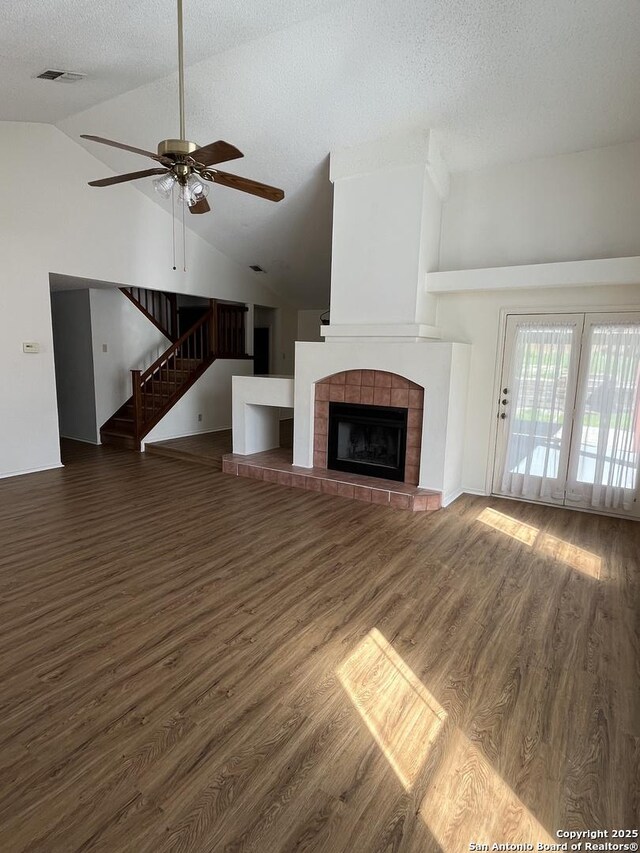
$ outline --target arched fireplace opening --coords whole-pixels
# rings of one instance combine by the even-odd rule
[[[366,370],[348,370],[325,378],[316,383],[315,393],[314,444],[314,467],[359,474],[417,485],[419,481],[424,389],[402,376],[384,371]]]

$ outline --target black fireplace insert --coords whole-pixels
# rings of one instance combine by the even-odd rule
[[[331,402],[329,406],[328,447],[327,468],[399,481],[404,481],[407,425],[407,409],[402,408]]]

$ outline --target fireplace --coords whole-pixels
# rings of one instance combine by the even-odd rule
[[[327,468],[391,480],[404,481],[407,432],[407,408],[330,402],[329,409]]]
[[[333,374],[318,381],[315,385],[314,429],[313,434],[313,467],[319,469],[347,470],[353,472],[353,468],[337,467],[338,455],[336,446],[333,461],[329,462],[329,422],[330,406],[341,404],[355,407],[352,412],[357,418],[366,409],[378,415],[385,411],[390,412],[406,411],[403,467],[405,475],[396,474],[394,479],[407,484],[418,485],[421,454],[421,440],[423,424],[424,388],[400,375],[378,370],[352,369]],[[382,471],[377,475],[371,470],[372,464],[362,464],[355,470],[366,476],[392,480],[391,469],[386,463],[382,465]]]

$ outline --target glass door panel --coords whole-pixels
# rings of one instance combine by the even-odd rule
[[[512,315],[507,318],[506,336],[498,416],[499,420],[494,477],[494,492],[510,496],[556,503],[563,503],[571,434],[571,417],[574,405],[581,334],[585,315]]]
[[[575,419],[567,486],[567,505],[593,508],[640,515],[637,498],[640,457],[640,314],[591,314],[586,317],[583,352],[577,395]]]

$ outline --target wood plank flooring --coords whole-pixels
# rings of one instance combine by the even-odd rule
[[[0,851],[90,851],[150,853],[227,851],[359,853],[469,850],[469,842],[554,841],[556,829],[632,829],[640,822],[640,644],[638,618],[640,524],[494,499],[465,497],[434,515],[408,513],[222,474],[212,469],[113,449],[66,445],[66,468],[0,482]]]
[[[232,452],[232,433],[231,429],[202,433],[184,437],[146,444],[146,452],[150,455],[159,455],[184,461],[207,465],[222,470],[222,455]],[[280,421],[280,447],[289,449],[293,448],[293,419],[285,419]]]
[[[222,431],[203,433],[185,437],[146,444],[145,452],[151,455],[163,456],[204,465],[208,465],[218,470],[222,470],[222,456],[232,451],[232,435],[231,430],[220,430]]]

